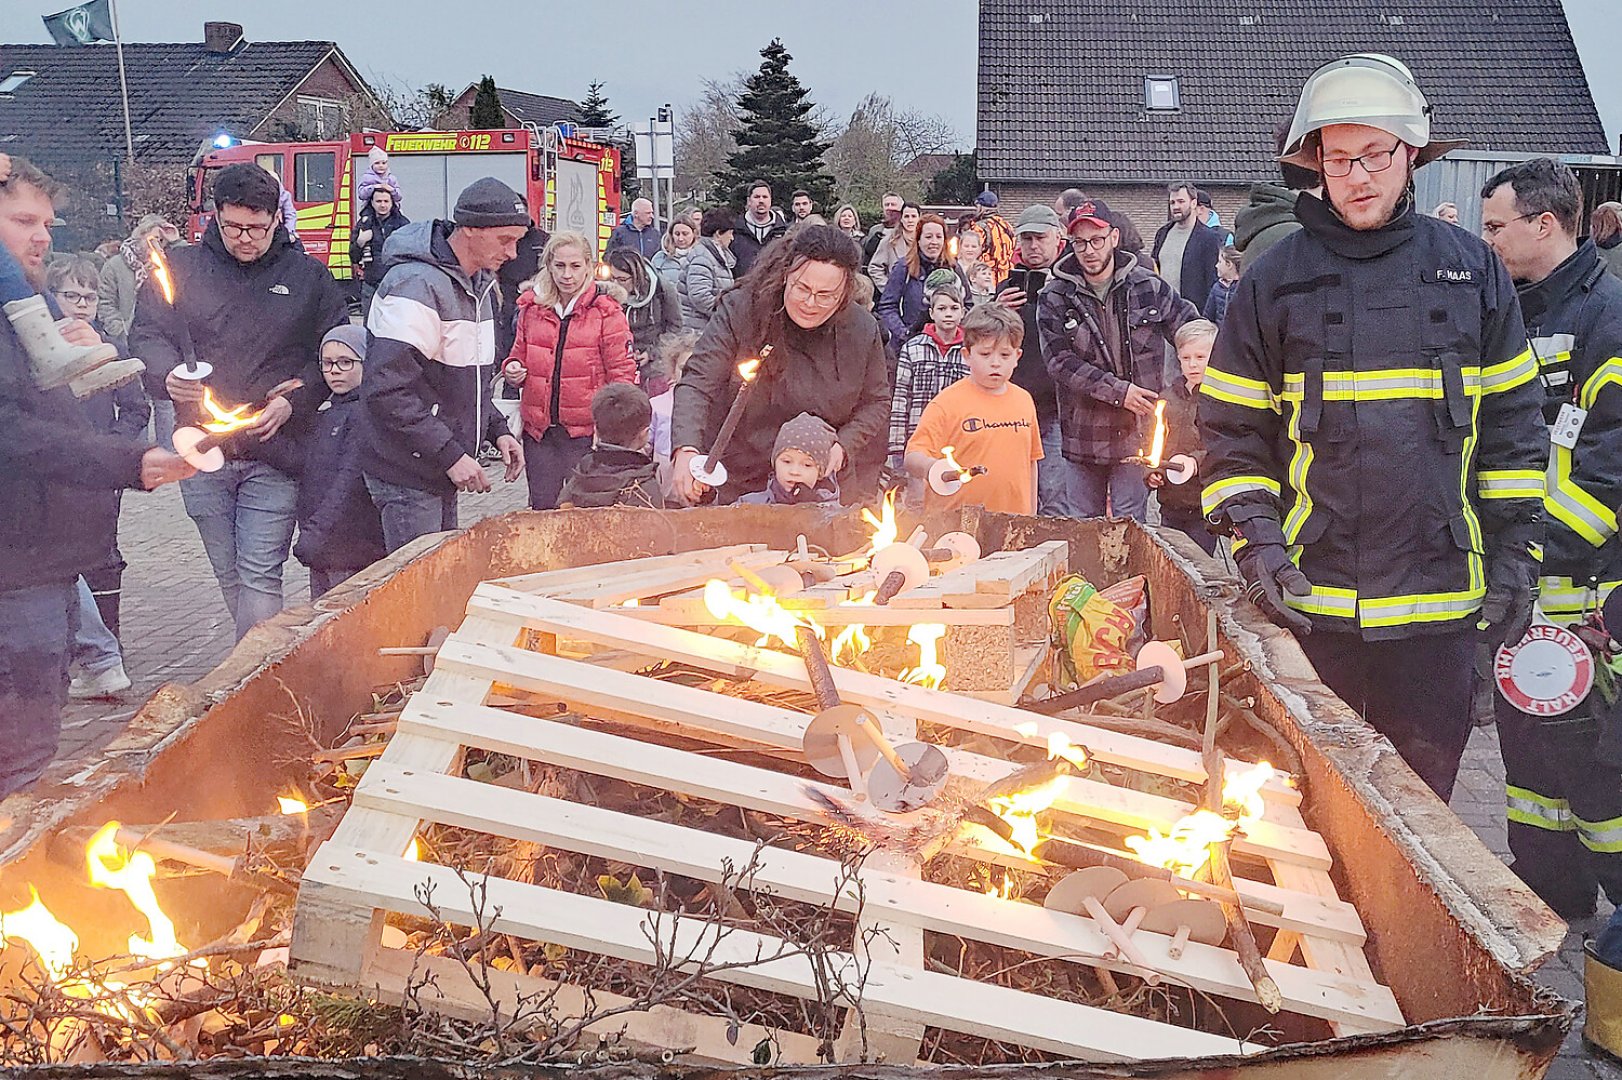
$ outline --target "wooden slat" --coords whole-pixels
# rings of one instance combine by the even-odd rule
[[[766,550],[766,544],[751,543],[696,550],[664,556],[657,556],[564,568],[493,579],[493,583],[522,592],[542,593],[548,590],[601,581],[617,575],[697,565],[724,565],[730,559]]]
[[[825,805],[812,796],[814,792],[842,801],[860,816],[880,816],[853,804],[847,789],[818,781],[809,781],[709,755],[695,755],[661,745],[476,706],[412,703],[400,720],[401,732],[461,742],[465,745],[631,783],[662,787],[687,796],[736,805],[763,813],[815,824],[827,824]],[[1288,892],[1274,885],[1238,878],[1235,884],[1244,897],[1283,905],[1283,915],[1252,911],[1252,922],[1307,932],[1357,947],[1366,937],[1356,910],[1336,899]],[[947,852],[1016,869],[1030,869],[1032,864],[986,831],[964,827]],[[885,820],[889,828],[910,818]]]
[[[624,572],[602,576],[593,582],[577,584],[555,590],[545,590],[544,594],[595,608],[616,607],[629,600],[680,590],[717,578],[741,585],[742,581],[733,574],[731,564],[753,569],[783,562],[787,554],[782,552],[761,551],[734,556],[730,559],[684,567],[672,567],[644,573]]]
[[[975,1036],[1004,1040],[1089,1061],[1117,1061],[1258,1052],[1262,1046],[929,971],[905,971],[874,964],[863,974],[848,952],[825,957],[852,982],[862,981],[862,1001],[891,1014]],[[808,957],[783,953],[783,942],[769,936],[731,927],[722,932],[701,920],[674,922],[667,912],[655,926],[653,914],[630,906],[493,877],[485,879],[487,920],[491,930],[644,964],[657,964],[660,954],[687,959],[681,969],[693,970],[704,957],[716,980],[817,1001],[819,980]],[[448,868],[328,844],[321,846],[303,880],[360,908],[422,912],[415,890],[428,886],[444,920],[469,926],[477,921],[467,886]]]
[[[354,803],[379,809],[420,808],[428,820],[716,882],[722,878],[724,866],[743,867],[753,858],[759,860],[751,884],[789,899],[855,910],[858,904],[851,890],[840,891],[841,864],[826,857],[772,848],[757,849],[754,843],[608,810],[453,777],[374,767],[357,787]],[[864,867],[860,874],[867,906],[907,925],[1035,954],[1134,971],[1126,961],[1103,959],[1110,941],[1090,920],[945,885],[913,880]],[[1389,989],[1285,964],[1269,966],[1291,1011],[1325,1019],[1402,1026]],[[1169,958],[1170,937],[1141,931],[1133,938],[1158,971],[1197,990],[1252,1002],[1256,994],[1235,956],[1226,949],[1192,943],[1178,960]]]
[[[813,618],[823,626],[841,626],[857,623],[870,626],[909,626],[919,623],[938,623],[943,625],[1010,626],[1014,624],[1014,610],[1010,607],[975,610],[937,609],[924,615],[917,609],[901,609],[868,605],[847,605],[815,608]],[[623,614],[666,625],[694,627],[737,626],[736,621],[717,618],[711,614],[700,597],[684,594],[678,597],[663,597],[658,606],[624,609]],[[790,610],[813,610],[808,606],[795,603],[803,593],[781,599],[782,606]]]
[[[557,694],[565,702],[588,710],[596,704],[623,711],[641,711],[658,718],[705,728],[707,715],[716,714],[735,726],[733,730],[754,743],[803,729],[809,718],[806,714],[621,672],[603,671],[529,651],[468,643],[459,631],[442,645],[437,664],[452,671],[488,677],[533,693]],[[1075,777],[1055,804],[1055,810],[1131,831],[1155,828],[1165,831],[1196,808],[1187,802]],[[1326,870],[1332,863],[1323,839],[1306,829],[1282,827],[1266,820],[1254,824],[1235,840],[1234,850],[1243,855],[1283,859]],[[943,746],[955,775],[990,783],[1013,771],[1013,765]]]
[[[832,672],[845,702],[892,710],[923,720],[1032,746],[1046,747],[1048,732],[1061,731],[1075,743],[1085,745],[1097,760],[1200,784],[1206,776],[1197,752],[1074,722],[1045,717],[1008,707],[837,667]],[[642,623],[612,611],[596,611],[481,584],[469,601],[469,611],[481,616],[549,630],[607,647],[642,651],[664,659],[682,661],[732,678],[753,679],[774,686],[803,690],[809,687],[803,662],[796,655],[734,643],[679,628]],[[1277,778],[1262,788],[1264,799],[1298,806],[1301,793]],[[1018,728],[1035,723],[1036,735],[1021,735]],[[1249,763],[1229,759],[1231,769],[1246,768]]]

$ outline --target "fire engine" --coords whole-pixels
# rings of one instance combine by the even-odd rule
[[[189,233],[193,243],[200,240],[213,213],[211,173],[229,165],[249,161],[273,171],[294,199],[299,237],[307,253],[322,261],[340,281],[353,279],[350,257],[352,223],[358,211],[352,192],[369,166],[368,150],[380,145],[390,154],[390,166],[402,192],[401,209],[411,220],[450,219],[457,195],[469,182],[493,175],[524,195],[539,225],[549,231],[570,230],[594,236],[601,253],[620,213],[620,150],[578,138],[554,128],[526,129],[357,133],[342,141],[282,143],[245,142],[210,151],[189,173]]]

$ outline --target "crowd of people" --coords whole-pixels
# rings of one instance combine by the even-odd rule
[[[239,636],[281,609],[287,558],[307,564],[314,596],[421,536],[457,526],[457,494],[490,491],[495,458],[506,483],[526,478],[531,508],[866,502],[897,488],[917,507],[1158,519],[1210,554],[1231,553],[1256,605],[1298,638],[1324,681],[1386,736],[1439,796],[1449,796],[1470,724],[1478,651],[1521,640],[1540,589],[1542,617],[1600,633],[1593,614],[1622,573],[1615,556],[1622,475],[1622,205],[1603,203],[1586,220],[1576,177],[1549,158],[1508,166],[1483,189],[1481,237],[1459,228],[1457,206],[1415,207],[1412,173],[1454,145],[1430,136],[1430,109],[1404,65],[1387,57],[1353,56],[1326,66],[1308,81],[1293,119],[1275,130],[1280,177],[1254,186],[1229,228],[1196,183],[1168,181],[1165,219],[1147,240],[1131,217],[1077,188],[1004,219],[991,190],[953,220],[889,193],[870,229],[848,203],[824,218],[806,190],[778,209],[769,182],[750,184],[741,207],[691,208],[663,225],[639,198],[600,255],[593,237],[542,230],[522,195],[487,177],[461,191],[449,220],[412,220],[382,152],[370,159],[351,253],[363,286],[360,324],[330,273],[297,244],[280,181],[256,165],[229,166],[214,179],[215,213],[199,244],[182,245],[172,224],[149,217],[102,258],[48,257],[55,185],[26,161],[0,160],[0,414],[10,433],[0,465],[0,737],[14,750],[0,766],[0,795],[31,784],[53,755],[62,696],[114,693],[130,685],[118,659],[118,491],[178,482]],[[1530,721],[1499,698],[1512,844],[1522,876],[1563,914],[1591,911],[1598,888],[1622,901],[1622,708],[1596,699],[1573,708],[1558,729]],[[239,407],[254,416],[207,469],[171,450],[175,429]],[[153,278],[152,251],[166,251],[172,299]],[[975,479],[936,490],[943,461]],[[739,419],[724,448],[715,444],[734,409]]]

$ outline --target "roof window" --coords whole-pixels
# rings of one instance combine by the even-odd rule
[[[1145,108],[1150,111],[1161,112],[1175,112],[1181,109],[1179,77],[1170,75],[1146,75],[1144,81],[1144,94]]]
[[[16,90],[38,73],[28,70],[19,70],[13,72],[0,81],[0,93],[9,93]]]

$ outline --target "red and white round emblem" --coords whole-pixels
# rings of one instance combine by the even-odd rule
[[[1594,679],[1594,662],[1589,649],[1572,631],[1550,624],[1534,624],[1520,643],[1514,647],[1500,646],[1495,658],[1494,674],[1497,685],[1506,700],[1518,710],[1531,715],[1548,717],[1568,712],[1578,706],[1591,691]]]

